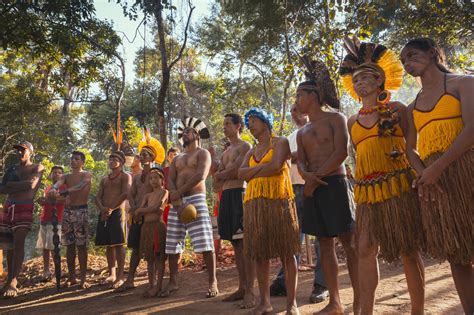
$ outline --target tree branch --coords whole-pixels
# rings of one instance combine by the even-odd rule
[[[171,69],[181,58],[183,53],[186,46],[188,35],[188,30],[190,23],[192,13],[195,8],[194,5],[193,7],[190,0],[188,0],[188,4],[190,9],[187,20],[184,32],[184,40],[179,52],[176,58],[170,63],[169,67],[170,71]]]

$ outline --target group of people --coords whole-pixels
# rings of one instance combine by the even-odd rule
[[[195,252],[202,253],[207,267],[209,284],[206,297],[218,296],[212,225],[206,201],[205,179],[212,174],[215,190],[220,193],[218,228],[220,238],[231,242],[234,249],[239,280],[238,290],[227,297],[226,301],[243,300],[241,308],[253,308],[254,315],[273,312],[270,295],[287,294],[287,314],[299,314],[296,299],[298,260],[303,233],[316,236],[318,257],[311,301],[320,302],[329,297],[329,302],[320,314],[343,314],[344,308],[339,296],[337,259],[335,247],[337,237],[344,248],[353,289],[353,312],[358,315],[374,313],[375,293],[379,279],[378,256],[390,263],[402,259],[413,314],[424,314],[425,275],[421,254],[425,253],[437,259],[449,261],[456,289],[466,315],[474,313],[474,137],[473,77],[450,73],[444,64],[444,55],[434,41],[428,38],[414,39],[407,43],[399,55],[380,44],[359,42],[356,38],[345,37],[344,44],[347,52],[339,71],[344,89],[362,105],[359,112],[348,119],[339,111],[340,104],[331,75],[323,63],[303,57],[308,80],[299,84],[291,114],[298,128],[288,138],[274,135],[273,117],[262,109],[252,108],[243,117],[234,113],[225,115],[223,127],[228,144],[220,159],[201,146],[201,140],[210,137],[209,130],[201,120],[189,117],[182,121],[177,133],[184,152],[173,149],[169,166],[163,169],[152,165],[164,161],[164,150],[157,140],[146,134],[139,148],[139,162],[133,176],[123,171],[126,156],[120,151],[113,151],[109,158],[110,174],[102,179],[96,198],[99,214],[95,244],[107,246],[109,276],[106,280],[118,291],[133,288],[136,268],[142,257],[148,262],[149,288],[144,295],[166,297],[178,289],[178,264],[185,245],[185,235],[189,234]],[[54,167],[50,173],[54,184],[47,190],[45,202],[51,205],[43,209],[38,246],[50,251],[52,230],[49,225],[51,208],[56,208],[62,231],[62,244],[67,246],[68,284],[75,284],[75,260],[77,248],[80,268],[80,285],[86,289],[88,222],[87,200],[91,182],[91,174],[83,170],[84,154],[76,151],[71,154],[71,174],[63,174],[62,168]],[[0,217],[0,242],[7,250],[8,278],[2,292],[5,297],[17,295],[17,277],[23,261],[24,240],[32,221],[33,199],[40,184],[43,166],[30,162],[34,147],[26,141],[15,146],[21,163],[7,170],[0,189],[8,198]],[[409,75],[420,78],[423,87],[409,107],[391,98],[391,92],[401,88],[404,68]],[[355,184],[349,181],[344,164],[350,143],[355,149]],[[274,282],[270,285],[269,260],[280,257],[282,269]],[[124,280],[123,271],[126,242],[132,250],[128,275]],[[184,222],[180,211],[192,204],[197,214],[193,220]],[[244,126],[248,128],[255,140],[254,147],[240,138]],[[166,257],[170,268],[170,282],[162,289],[162,282]],[[258,280],[259,300],[254,297],[254,278]],[[49,273],[49,257],[45,250],[45,272]]]

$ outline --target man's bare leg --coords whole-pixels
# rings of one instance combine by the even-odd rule
[[[68,275],[68,279],[66,283],[66,287],[67,286],[75,285],[77,282],[75,271],[76,250],[76,245],[74,244],[70,244],[72,245],[67,245],[66,255],[67,259]]]
[[[358,267],[358,273],[365,276],[359,278],[359,288],[361,312],[363,314],[373,314],[375,299],[375,293],[379,280],[379,269],[377,257],[378,256],[379,248],[378,244],[370,242],[369,236],[367,231],[359,231],[358,254],[359,258]]]
[[[463,309],[466,314],[474,314],[474,270],[472,264],[464,265],[452,263],[450,265],[455,286],[462,304]]]
[[[145,291],[144,296],[146,298],[155,296],[157,294],[153,295],[153,293],[155,288],[156,278],[156,267],[155,262],[156,258],[154,258],[149,261],[146,261],[147,265],[148,281],[148,290]]]
[[[11,298],[16,297],[18,293],[17,284],[18,286],[17,278],[21,271],[23,263],[24,257],[24,250],[25,238],[30,229],[24,228],[17,228],[13,233],[14,250],[12,250],[12,256],[11,260],[12,264],[11,275],[10,277],[10,267],[9,272],[7,284],[8,284],[3,294],[4,297]]]
[[[234,250],[235,255],[236,267],[238,274],[239,281],[239,285],[237,291],[233,293],[229,296],[223,299],[224,302],[228,302],[242,300],[245,294],[246,279],[245,270],[245,264],[244,262],[242,240],[235,240],[231,242]]]
[[[269,271],[269,263],[268,259],[263,261],[256,261],[256,272],[260,295],[260,301],[258,305],[254,308],[252,314],[257,315],[272,312],[273,310],[270,299],[270,294]]]
[[[106,255],[108,267],[109,276],[103,281],[101,283],[102,285],[111,284],[115,282],[116,278],[116,268],[115,264],[116,260],[115,253],[115,248],[111,246],[106,246]]]
[[[43,266],[44,264],[43,276],[44,280],[49,280],[51,276],[50,265],[50,253],[51,251],[47,249],[43,249],[42,254],[43,252]]]
[[[121,285],[114,290],[117,292],[121,292],[125,291],[129,289],[135,288],[134,283],[135,274],[140,261],[139,249],[134,248],[131,255],[129,269],[128,275],[126,281]]]
[[[337,257],[335,251],[335,238],[321,237],[319,239],[320,243],[321,255],[321,259],[322,267],[326,281],[328,290],[330,295],[330,300],[328,305],[324,309],[316,314],[343,314],[344,308],[340,300],[339,292],[338,287],[338,264]]]
[[[358,268],[358,256],[357,251],[356,240],[354,230],[349,232],[345,233],[339,237],[346,253],[348,270],[353,290],[353,311],[355,315],[360,314],[360,302]]]
[[[409,256],[403,254],[402,257],[404,270],[406,277],[407,285],[411,301],[411,314],[413,315],[424,314],[424,306],[425,284],[425,278],[423,262],[421,256],[419,252],[416,252]]]
[[[216,258],[213,251],[206,251],[202,253],[208,271],[208,275],[209,287],[205,297],[209,298],[217,296],[219,292],[218,290],[216,272]]]
[[[299,313],[296,301],[297,280],[298,274],[298,268],[295,256],[290,256],[292,257],[283,258],[282,261],[285,273],[285,283],[287,294],[287,308],[286,315],[295,315]]]
[[[165,289],[162,290],[159,295],[161,297],[168,297],[170,296],[172,292],[176,291],[179,289],[178,282],[178,266],[181,255],[179,254],[169,254],[168,257],[170,273],[170,279],[168,284]]]
[[[117,266],[117,270],[116,279],[112,286],[112,288],[116,289],[124,283],[124,273],[125,255],[126,253],[124,245],[114,246],[115,255]]]
[[[78,257],[80,269],[80,284],[81,288],[86,289],[90,287],[90,284],[86,282],[87,264],[87,255],[88,257],[87,249],[86,245],[78,245],[77,247],[78,253]]]
[[[13,276],[13,250],[11,249],[7,249],[9,250],[5,250],[6,254],[7,262],[7,277],[6,281],[4,285],[0,290],[0,294],[4,295],[3,294],[7,289],[10,285],[11,279],[12,274]]]

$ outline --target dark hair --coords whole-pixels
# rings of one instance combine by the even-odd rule
[[[409,47],[426,52],[433,50],[435,57],[435,63],[439,70],[445,73],[451,73],[446,66],[445,61],[445,55],[442,49],[433,39],[429,38],[417,38],[409,41],[404,47],[405,48]]]
[[[168,150],[167,154],[172,153],[178,153],[178,154],[180,153],[180,149],[177,147],[172,147]]]
[[[54,170],[58,169],[62,171],[64,174],[64,168],[62,166],[56,165],[52,167],[50,172],[52,173]]]
[[[80,156],[81,159],[84,163],[86,159],[85,157],[85,154],[83,152],[77,151],[73,151],[71,154],[71,156],[78,155],[76,156]]]
[[[238,114],[234,113],[231,113],[227,114],[223,117],[225,118],[229,117],[234,125],[240,124],[239,133],[242,133],[244,127],[244,123],[242,117]]]
[[[158,166],[154,166],[156,167],[152,167],[150,170],[150,174],[152,172],[157,172],[162,176],[160,177],[164,178],[164,173],[163,168],[162,168]]]
[[[325,104],[335,109],[339,109],[340,107],[340,102],[338,98],[337,97],[335,88],[333,83],[331,82],[327,82],[327,86],[320,87],[324,94],[324,98],[322,100],[320,93],[316,90],[310,89],[312,90],[306,89],[304,90],[308,92],[308,93],[312,92],[316,93],[319,102],[323,105]],[[310,80],[302,82],[297,86],[302,87],[307,86],[318,87],[317,83],[313,80]]]

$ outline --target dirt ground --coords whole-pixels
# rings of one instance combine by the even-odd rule
[[[218,297],[210,299],[204,298],[207,287],[207,273],[198,264],[193,268],[186,268],[180,272],[180,290],[169,298],[158,298],[146,299],[141,296],[146,287],[145,265],[140,266],[136,289],[120,294],[114,294],[108,289],[99,285],[99,281],[105,277],[105,261],[103,257],[97,258],[91,257],[89,261],[89,279],[93,284],[92,288],[84,291],[74,287],[62,290],[58,293],[53,282],[45,283],[39,281],[40,271],[38,267],[40,260],[37,258],[26,263],[26,271],[23,279],[24,286],[19,296],[13,300],[0,299],[0,312],[19,314],[105,313],[116,314],[121,313],[198,314],[248,314],[249,310],[240,310],[236,302],[225,303],[220,300],[235,290],[237,286],[237,273],[226,258],[218,264],[218,276],[220,293]],[[425,310],[427,314],[462,314],[462,310],[457,296],[447,263],[439,264],[434,261],[426,260],[426,297]],[[409,314],[410,303],[402,267],[388,265],[381,263],[381,280],[376,294],[376,314]],[[319,304],[309,304],[309,296],[311,291],[313,275],[313,271],[299,272],[298,303],[301,314],[311,314],[323,308],[326,302]],[[341,263],[339,271],[340,292],[347,314],[351,313],[352,291],[346,266]],[[284,314],[285,306],[285,297],[271,298],[276,314]],[[272,269],[273,275],[278,267],[278,263],[274,262]]]

